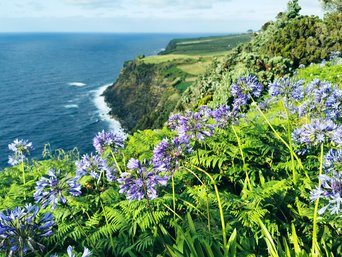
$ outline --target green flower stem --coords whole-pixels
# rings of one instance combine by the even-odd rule
[[[172,208],[167,205],[163,203],[164,206],[174,214],[174,216],[178,216],[176,217],[182,220],[183,220],[183,218],[175,212]]]
[[[297,183],[297,173],[295,167],[295,162],[293,153],[294,153],[293,149],[293,145],[291,133],[291,126],[289,114],[288,107],[287,109],[283,100],[283,106],[285,110],[286,114],[287,122],[287,133],[289,144],[291,159],[291,164],[292,170],[293,182],[295,186]]]
[[[252,96],[251,98],[254,104],[255,102],[256,107],[259,112],[271,129],[277,138],[291,151],[294,157],[297,161],[301,169],[305,171],[305,174],[308,179],[309,177],[306,171],[305,170],[304,166],[303,166],[301,161],[297,154],[293,151],[289,145],[280,135],[274,128],[272,124],[269,121],[265,115],[257,104],[253,98]]]
[[[66,204],[67,208],[69,211],[73,219],[77,224],[77,225],[80,229],[82,234],[85,236],[86,240],[89,238],[89,237],[84,230],[81,224],[80,224],[78,219],[75,218],[77,217],[75,217],[71,208],[68,204]],[[96,247],[92,241],[90,239],[90,241],[92,245],[94,251],[96,248]]]
[[[173,203],[173,207],[174,219],[176,215],[176,206],[175,191],[175,186],[174,179],[174,175],[172,174],[171,178],[172,182],[171,180],[172,184],[172,193]]]
[[[145,184],[143,185],[145,198],[147,202],[147,207],[151,215],[151,218],[153,222],[156,227],[157,231],[158,236],[159,235],[162,242],[162,244],[167,251],[171,254],[170,256],[172,256],[172,255],[169,248],[165,240],[163,232],[160,228],[153,214],[152,206],[151,206],[149,198],[148,198],[146,185]],[[175,240],[174,238],[173,240]]]
[[[21,162],[21,167],[23,180],[23,184],[25,187],[26,183],[25,172],[24,164],[24,160],[23,156]]]
[[[109,227],[109,220],[108,222],[107,214],[104,207],[102,199],[101,199],[101,196],[99,196],[100,198],[100,199],[99,199],[103,214],[105,218],[106,225]],[[111,235],[108,235],[110,239],[111,246],[115,245],[113,243],[113,239]]]
[[[111,156],[112,156],[116,166],[120,174],[122,174],[122,171],[120,167],[114,154],[111,148]]]
[[[245,171],[246,175],[246,180],[250,191],[253,191],[253,188],[251,184],[247,168],[244,155],[243,152],[243,151],[240,138],[237,133],[235,128],[232,124],[231,126],[237,140],[238,145],[239,147],[241,158],[243,162],[243,170]]]
[[[312,251],[312,256],[319,256],[319,248],[317,240],[317,217],[318,213],[319,199],[320,199],[319,196],[315,202],[314,212],[313,223],[313,229],[312,242],[312,246],[311,253]],[[324,150],[324,146],[325,145],[321,144],[320,159],[320,165],[319,172],[319,176],[322,175],[323,171],[323,166]],[[321,185],[321,182],[319,178],[318,187],[319,189]]]
[[[216,182],[210,174],[204,170],[196,166],[193,167],[197,169],[197,170],[203,173],[209,178],[213,185],[215,190],[216,198],[217,198],[220,215],[222,231],[223,245],[226,250],[227,243],[227,239],[225,221],[224,216],[223,209],[221,201],[219,194],[219,191],[217,187]]]
[[[208,195],[206,188],[206,186],[204,182],[198,177],[196,173],[189,169],[185,167],[185,169],[191,173],[191,174],[195,176],[198,181],[203,185],[201,186],[204,186],[206,193],[206,199],[207,215],[207,222],[208,222],[207,226],[209,231],[211,230],[210,217],[210,207]]]

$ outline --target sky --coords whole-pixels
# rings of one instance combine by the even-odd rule
[[[257,30],[266,22],[275,18],[278,12],[286,10],[288,0],[0,0],[0,32],[107,32],[130,33],[139,32],[156,33],[160,32],[167,33],[223,33],[244,32],[250,29]],[[299,2],[302,7],[301,14],[324,16],[318,0],[300,0]]]

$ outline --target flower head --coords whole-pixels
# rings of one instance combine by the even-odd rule
[[[65,204],[67,201],[64,195],[67,192],[73,196],[77,196],[81,195],[81,186],[76,182],[76,178],[67,177],[67,173],[65,176],[61,177],[61,173],[59,169],[57,173],[53,168],[47,172],[48,177],[43,177],[37,182],[36,191],[34,194],[34,198],[37,203],[42,203],[42,207],[44,208],[51,204],[52,204],[52,209],[56,209],[58,202]]]
[[[208,137],[212,136],[215,128],[214,124],[210,122],[210,112],[206,111],[202,109],[197,112],[193,112],[189,111],[183,116],[178,114],[170,117],[169,122],[171,130],[176,130],[180,138],[184,141],[189,141],[190,139],[203,140]]]
[[[231,87],[231,93],[234,98],[233,105],[233,111],[238,111],[242,108],[247,106],[248,102],[251,98],[255,97],[257,98],[261,96],[263,89],[263,85],[257,81],[257,77],[256,76],[248,75],[250,76],[240,77],[237,81],[237,82],[232,84]]]
[[[12,210],[7,210],[3,212],[0,212],[0,236],[1,240],[0,245],[0,251],[5,251],[8,256],[18,256],[22,251],[25,255],[30,251],[35,252],[44,250],[44,245],[40,243],[41,239],[53,235],[52,228],[55,224],[51,213],[47,213],[40,219],[36,216],[39,212],[39,207],[32,205],[27,205],[22,208],[18,207]]]
[[[127,167],[129,170],[129,172],[124,172],[118,180],[120,184],[120,193],[125,193],[128,200],[141,200],[147,198],[151,200],[157,197],[157,186],[166,186],[169,177],[165,176],[161,176],[159,171],[151,169],[151,164],[145,160],[143,164],[137,159],[130,159],[128,162]]]
[[[342,133],[342,127],[337,125],[333,121],[329,120],[320,120],[316,119],[310,124],[304,125],[300,128],[295,129],[292,135],[294,143],[295,143],[301,148],[308,148],[313,146],[317,146],[324,143],[333,143],[336,145],[342,145],[342,138],[341,140]]]
[[[97,134],[93,139],[93,145],[98,153],[101,154],[107,149],[109,148],[114,152],[118,150],[119,148],[123,148],[124,146],[124,141],[122,137],[116,134],[112,131],[108,132],[102,131]]]
[[[76,162],[76,168],[77,176],[80,177],[87,175],[91,175],[94,179],[98,180],[102,175],[105,175],[108,181],[111,182],[115,181],[116,176],[115,175],[115,170],[114,168],[110,168],[106,160],[101,157],[102,156],[97,155],[89,154],[91,155],[86,154],[82,156],[81,160]]]
[[[324,157],[324,168],[327,173],[330,172],[334,172],[334,173],[342,171],[342,149],[335,150],[331,149],[330,149],[326,155]]]
[[[13,155],[9,156],[9,164],[11,164],[13,166],[25,161],[26,161],[26,155],[30,153],[33,149],[33,147],[32,142],[30,142],[27,140],[22,140],[24,139],[18,140],[20,139],[15,139],[13,143],[9,144],[8,147],[10,150],[14,152]]]
[[[181,138],[177,137],[171,140],[167,139],[163,139],[155,148],[153,152],[154,153],[153,160],[153,164],[155,169],[161,171],[168,171],[172,173],[176,171],[179,167],[181,160],[185,158],[186,154],[192,152],[192,149],[188,143],[181,140]]]
[[[76,257],[75,253],[74,255],[73,252],[73,248],[70,246],[68,246],[67,251],[68,257]],[[91,253],[89,249],[88,248],[84,248],[84,253],[83,251],[82,257],[86,257],[91,256]]]
[[[335,173],[335,171],[332,175],[324,174],[319,176],[319,180],[321,181],[321,186],[312,191],[310,198],[313,201],[319,199],[317,198],[322,198],[328,201],[327,205],[320,209],[318,213],[321,215],[322,214],[328,209],[330,210],[331,214],[337,214],[341,211],[342,195],[342,173]]]
[[[341,118],[342,108],[342,91],[336,86],[330,83],[322,81],[316,79],[309,83],[306,87],[306,99],[299,108],[299,112],[300,116],[307,115],[312,118],[325,118],[330,119],[337,120]]]

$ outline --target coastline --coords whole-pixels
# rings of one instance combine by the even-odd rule
[[[106,121],[109,125],[109,129],[115,131],[115,133],[126,138],[127,134],[122,127],[120,122],[112,117],[109,113],[111,110],[110,108],[105,101],[105,99],[103,95],[104,91],[110,86],[113,84],[109,83],[102,86],[98,88],[95,92],[94,98],[93,101],[95,105],[99,112],[99,118],[104,121]]]

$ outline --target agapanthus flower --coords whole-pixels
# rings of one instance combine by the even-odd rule
[[[300,116],[308,115],[312,118],[323,118],[334,119],[336,120],[341,118],[342,106],[342,91],[336,86],[330,83],[316,79],[315,79],[306,86],[306,92],[307,98],[302,104],[299,108],[299,112]]]
[[[168,176],[161,176],[161,172],[151,168],[151,163],[146,161],[142,163],[136,159],[129,159],[127,166],[129,172],[124,172],[118,180],[120,184],[120,193],[126,194],[128,200],[141,200],[147,198],[151,200],[157,198],[157,187],[166,185],[169,178]]]
[[[320,67],[324,67],[326,64],[327,62],[324,58],[321,63],[319,65]]]
[[[342,171],[342,149],[338,149],[336,150],[330,149],[324,157],[324,163],[323,165],[326,172],[338,172]]]
[[[274,97],[278,99],[285,99],[285,101],[298,101],[303,99],[304,97],[304,80],[293,80],[287,77],[286,77],[279,79],[269,85],[269,93],[271,97]]]
[[[185,141],[192,139],[203,140],[207,137],[213,136],[215,126],[210,121],[210,114],[206,111],[201,110],[198,112],[193,112],[189,111],[183,116],[178,114],[170,117],[169,121],[170,129],[176,130],[180,138]]]
[[[77,176],[80,177],[87,175],[91,175],[94,179],[98,180],[102,175],[106,176],[107,180],[111,182],[115,181],[116,175],[115,177],[115,173],[116,173],[114,168],[110,168],[106,160],[101,157],[102,156],[97,155],[89,154],[91,155],[86,154],[82,156],[81,160],[76,162],[76,168]]]
[[[120,148],[124,148],[124,139],[113,131],[109,131],[109,132],[102,131],[97,134],[93,139],[93,145],[98,153],[101,154],[107,149],[109,148],[114,152],[115,152]]]
[[[261,96],[263,89],[263,85],[257,81],[257,77],[255,76],[250,75],[248,76],[239,78],[235,84],[234,82],[231,86],[231,91],[233,98],[234,96],[233,107],[233,111],[237,111],[246,106],[247,105],[249,100],[253,97],[257,98]]]
[[[210,113],[211,118],[216,122],[212,125],[220,128],[224,128],[228,125],[237,121],[238,119],[242,117],[240,112],[236,111],[231,111],[229,107],[226,105],[222,105],[212,110]]]
[[[304,64],[301,64],[297,67],[300,69],[302,69],[306,67]]]
[[[152,161],[155,169],[161,171],[167,171],[173,173],[179,168],[181,160],[183,160],[186,156],[188,154],[192,152],[192,149],[188,143],[183,141],[179,137],[175,137],[175,138],[171,140],[167,139],[163,139],[154,149],[153,153],[154,153]]]
[[[321,120],[317,119],[312,121],[312,123],[304,125],[300,128],[295,129],[292,135],[294,143],[299,146],[303,146],[308,149],[313,146],[317,146],[321,144],[327,143],[331,143],[340,146],[342,143],[342,127],[330,120]]]
[[[56,209],[58,202],[64,205],[67,201],[64,194],[68,193],[74,196],[78,196],[81,195],[81,186],[77,183],[77,179],[75,178],[68,177],[67,174],[61,177],[61,173],[59,169],[57,173],[55,169],[50,169],[47,173],[48,176],[46,177],[43,176],[36,184],[36,191],[34,194],[34,198],[37,203],[42,203],[42,207],[45,208],[52,203],[52,209]]]
[[[317,198],[321,198],[327,200],[328,200],[328,204],[321,208],[318,213],[321,215],[328,209],[330,210],[331,214],[337,214],[341,211],[342,195],[342,173],[340,172],[331,172],[331,175],[325,174],[323,174],[319,176],[319,180],[321,181],[321,186],[312,191],[310,198],[313,201],[319,199]]]
[[[68,246],[67,251],[68,257],[76,257],[76,254],[73,254],[73,248],[70,246]],[[88,248],[84,248],[84,251],[81,257],[86,257],[91,256],[91,253],[89,249]]]
[[[12,210],[7,210],[3,212],[0,212],[0,251],[6,252],[7,256],[24,256],[30,251],[35,252],[44,250],[45,246],[40,243],[42,238],[51,236],[53,234],[52,227],[56,224],[53,220],[53,216],[51,213],[47,213],[41,218],[38,217],[39,207],[29,204],[22,208],[18,207]]]
[[[338,64],[341,63],[341,59],[339,57],[341,53],[338,51],[335,51],[331,52],[329,60],[330,60],[331,64],[332,66],[333,64],[333,66]]]
[[[8,147],[10,150],[14,152],[13,155],[9,156],[9,164],[11,164],[13,166],[23,162],[27,160],[26,155],[30,153],[33,149],[33,144],[27,140],[22,140],[24,139],[18,140],[20,139],[15,139],[13,143],[9,144]]]

